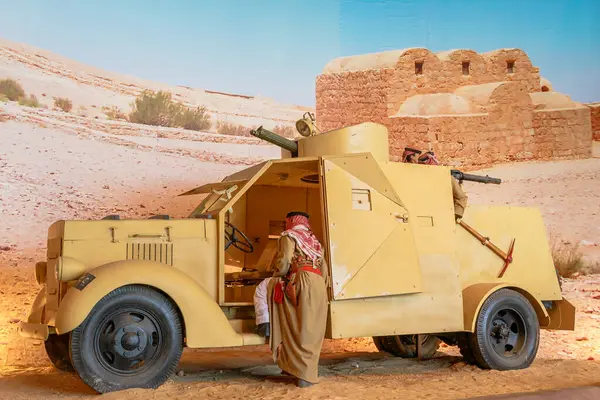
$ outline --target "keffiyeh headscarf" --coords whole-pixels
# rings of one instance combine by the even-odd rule
[[[433,152],[430,151],[423,154],[423,155],[419,157],[418,162],[421,164],[435,165],[439,165],[439,161],[438,161]]]
[[[304,255],[312,261],[316,261],[323,256],[323,252],[322,245],[312,231],[312,230],[308,221],[308,215],[301,212],[291,212],[286,217],[286,229],[282,234],[282,236],[288,236],[293,239]]]
[[[422,153],[420,150],[410,148],[406,147],[404,150],[402,157],[402,161],[406,163],[410,163],[413,158],[418,155]]]

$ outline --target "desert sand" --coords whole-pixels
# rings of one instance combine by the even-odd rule
[[[110,214],[119,214],[123,218],[146,218],[156,213],[185,218],[201,199],[197,196],[176,197],[180,193],[210,181],[214,181],[266,158],[279,158],[279,149],[248,138],[146,126],[106,120],[99,115],[80,115],[0,103],[0,171],[0,375],[0,399],[49,399],[93,398],[93,392],[74,375],[56,371],[47,359],[41,342],[23,340],[16,334],[16,323],[25,318],[38,288],[33,278],[33,264],[45,256],[47,226],[59,219],[98,219]],[[275,399],[289,394],[297,398],[326,399],[356,398],[453,399],[600,384],[600,273],[563,280],[563,293],[578,309],[575,332],[543,332],[537,360],[527,371],[485,371],[464,364],[456,348],[443,345],[434,359],[421,362],[395,358],[377,351],[370,338],[325,341],[321,366],[322,383],[302,391],[278,376],[279,370],[274,366],[267,346],[211,351],[186,349],[177,375],[157,390],[133,390],[101,396],[108,399],[222,398]],[[600,261],[600,157],[585,160],[504,165],[477,172],[503,179],[501,186],[464,183],[471,204],[505,204],[535,206],[541,209],[551,240],[581,244],[581,250],[590,264]],[[18,75],[28,91],[43,90],[48,96],[59,95],[81,96],[80,104],[100,108],[107,104],[126,105],[135,93],[134,87],[162,87],[152,83],[105,73],[30,47],[0,42],[0,76]],[[238,123],[277,123],[299,119],[304,109],[280,106],[267,100],[256,101],[181,89],[191,103],[204,100]]]

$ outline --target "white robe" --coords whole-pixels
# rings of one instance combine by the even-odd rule
[[[254,302],[256,318],[256,324],[257,326],[263,323],[269,323],[269,310],[267,298],[267,288],[269,281],[273,278],[266,278],[257,286],[254,295]]]

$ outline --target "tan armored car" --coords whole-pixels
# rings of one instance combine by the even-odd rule
[[[315,233],[325,246],[330,278],[327,338],[372,337],[379,349],[401,357],[430,357],[442,342],[459,346],[466,361],[488,368],[503,370],[529,367],[537,353],[540,329],[574,330],[575,308],[562,297],[541,214],[536,208],[469,205],[460,223],[455,220],[449,167],[390,162],[387,130],[382,124],[366,123],[317,134],[309,117],[296,124],[303,137],[293,142],[260,128],[252,133],[283,147],[281,159],[267,161],[183,194],[206,196],[185,220],[161,216],[140,220],[122,220],[112,215],[102,220],[57,221],[48,230],[47,260],[36,264],[36,280],[42,286],[27,321],[19,325],[22,336],[44,340],[50,360],[61,370],[76,372],[93,390],[105,392],[135,387],[155,388],[163,383],[177,368],[183,348],[211,348],[260,345],[266,340],[255,333],[253,296],[256,285],[272,274],[270,268],[287,211],[308,211]]]

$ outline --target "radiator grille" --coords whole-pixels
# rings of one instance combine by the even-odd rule
[[[127,247],[127,253],[126,255],[127,259],[144,260],[160,262],[161,263],[172,266],[174,258],[173,247],[173,243],[130,243]]]

